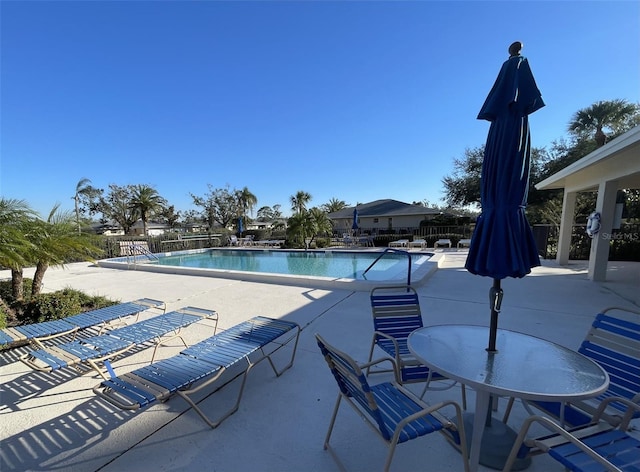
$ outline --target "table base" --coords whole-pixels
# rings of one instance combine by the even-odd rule
[[[492,417],[491,426],[485,426],[481,442],[479,463],[490,468],[498,470],[502,470],[515,441],[517,434],[514,430],[504,423]],[[471,444],[473,433],[473,426],[475,415],[472,413],[464,413],[463,418],[464,426],[468,445]],[[523,459],[516,459],[511,469],[513,471],[523,470],[529,467],[531,463],[531,457]]]

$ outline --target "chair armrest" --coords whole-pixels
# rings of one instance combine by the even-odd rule
[[[627,406],[627,409],[623,416],[622,420],[619,427],[623,431],[628,429],[631,420],[635,411],[640,412],[640,404],[623,397],[607,397],[601,402],[593,416],[593,422],[598,422],[609,404],[614,402],[617,403],[621,403]],[[638,395],[634,396],[634,401],[638,396]]]
[[[395,362],[392,358],[388,357],[384,358],[381,358],[367,362],[368,363],[358,364],[359,368],[363,370],[372,366],[375,365],[379,364],[383,362],[387,362],[387,361],[391,363],[394,370],[395,371],[396,366]]]
[[[398,344],[397,339],[392,336],[388,335],[385,333],[378,331],[374,331],[374,339],[377,339],[378,336],[381,337],[385,338],[391,341],[394,345],[394,346],[396,353],[396,358],[399,358],[399,348]]]

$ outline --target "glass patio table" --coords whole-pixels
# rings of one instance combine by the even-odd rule
[[[496,352],[488,352],[489,329],[483,326],[463,325],[438,325],[418,329],[409,336],[408,346],[415,356],[433,370],[474,389],[476,393],[475,414],[465,414],[465,432],[470,441],[470,461],[471,471],[477,471],[479,464],[501,470],[516,437],[515,431],[491,416],[490,401],[492,395],[500,395],[530,400],[563,402],[593,397],[605,391],[609,383],[609,376],[598,364],[577,352],[546,340],[518,332],[498,329],[496,339]],[[527,460],[519,463],[512,470],[524,469],[531,463]]]

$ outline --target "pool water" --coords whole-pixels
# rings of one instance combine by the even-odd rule
[[[437,262],[431,260],[433,253],[386,252],[381,258],[382,251],[313,250],[303,251],[256,249],[200,249],[149,255],[127,256],[98,261],[99,266],[109,268],[224,278],[267,283],[300,285],[316,288],[362,290],[368,290],[378,285],[419,284],[428,278],[437,267]],[[411,258],[411,273],[409,278],[409,258]],[[367,270],[379,257],[378,261]]]
[[[369,280],[401,270],[406,275],[408,268],[408,260],[405,254],[387,254],[378,261],[367,273],[363,275],[364,271],[379,257],[380,253],[314,251],[258,251],[236,250],[211,250],[206,252],[191,254],[160,255],[157,264],[162,265],[210,269],[244,271],[338,278],[365,279]]]

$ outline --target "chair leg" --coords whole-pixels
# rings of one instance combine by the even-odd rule
[[[340,405],[342,398],[342,394],[339,392],[336,402],[332,416],[327,433],[325,438],[324,445],[324,449],[327,450],[329,446],[329,442],[335,422]]]

